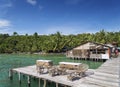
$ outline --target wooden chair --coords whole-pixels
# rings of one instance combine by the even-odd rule
[[[41,74],[44,72],[44,67],[43,66],[39,66],[37,69],[37,71],[40,75]]]
[[[76,74],[82,77],[83,76],[84,76],[86,71],[88,70],[89,66],[86,64],[81,64],[77,70],[75,72]]]
[[[73,73],[69,73],[67,76],[67,79],[71,81],[73,81],[73,80],[76,76],[74,72],[71,72]]]

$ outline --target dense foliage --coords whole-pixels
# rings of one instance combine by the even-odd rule
[[[36,32],[32,35],[27,35],[29,34],[23,35],[18,35],[18,33],[16,32],[13,33],[13,35],[5,34],[0,34],[0,53],[11,53],[15,52],[13,53],[20,52],[31,52],[29,53],[38,52],[63,52],[79,45],[83,43],[88,41],[92,41],[102,43],[108,43],[117,42],[120,47],[120,31],[118,32],[107,32],[103,30],[102,30],[98,32],[97,32],[93,34],[94,33],[90,34],[92,33],[86,33],[74,35],[63,35],[59,32],[54,33],[56,34],[44,35],[38,35]]]

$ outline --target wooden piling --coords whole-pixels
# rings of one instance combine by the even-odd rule
[[[24,73],[23,75],[22,75],[24,79],[25,77]]]
[[[21,85],[21,73],[20,72],[18,74],[19,78],[19,82]]]
[[[46,80],[44,78],[44,83],[43,87],[46,87]]]
[[[40,77],[39,79],[39,83],[38,87],[40,87]]]
[[[28,76],[28,87],[30,87],[30,76]]]
[[[12,69],[9,69],[9,77],[11,81],[13,77]]]
[[[35,76],[34,78],[33,76],[34,82],[36,80]]]
[[[56,83],[56,87],[58,87],[58,83]]]

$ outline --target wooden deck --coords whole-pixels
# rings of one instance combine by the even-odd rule
[[[95,70],[92,70],[90,69],[85,73],[89,76],[82,78],[78,78],[73,81],[71,81],[67,80],[67,76],[65,75],[56,76],[52,77],[47,74],[43,74],[39,75],[36,70],[36,66],[35,65],[31,66],[24,67],[12,69],[13,72],[16,72],[21,73],[26,75],[31,76],[38,78],[43,79],[54,82],[60,84],[62,84],[66,86],[77,87],[120,87],[120,79],[119,81],[120,77],[120,57],[118,58],[110,59],[103,64],[102,66]]]
[[[118,58],[110,59],[106,61],[103,65],[96,70],[95,70],[94,74],[88,77],[85,78],[87,79],[83,81],[83,83],[85,86],[83,87],[120,87],[120,57]],[[76,87],[80,87],[82,86],[78,86]]]
[[[34,65],[32,66],[23,67],[19,68],[13,69],[14,72],[18,72],[26,75],[32,76],[38,78],[44,79],[50,81],[61,84],[68,86],[71,86],[72,87],[78,83],[78,84],[82,82],[84,79],[84,78],[81,79],[79,78],[73,81],[69,81],[67,78],[67,75],[60,75],[52,77],[48,74],[38,74],[36,70],[36,66]],[[89,69],[86,73],[88,75],[94,74],[93,73],[94,71]]]

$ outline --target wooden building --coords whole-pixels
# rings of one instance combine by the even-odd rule
[[[82,58],[89,59],[87,58],[92,59],[109,59],[111,56],[111,51],[113,47],[112,45],[110,46],[106,44],[102,44],[93,42],[86,42],[88,43],[81,44],[81,45],[77,47],[72,49],[72,50],[66,52],[66,56],[70,58],[78,58],[76,59]]]

